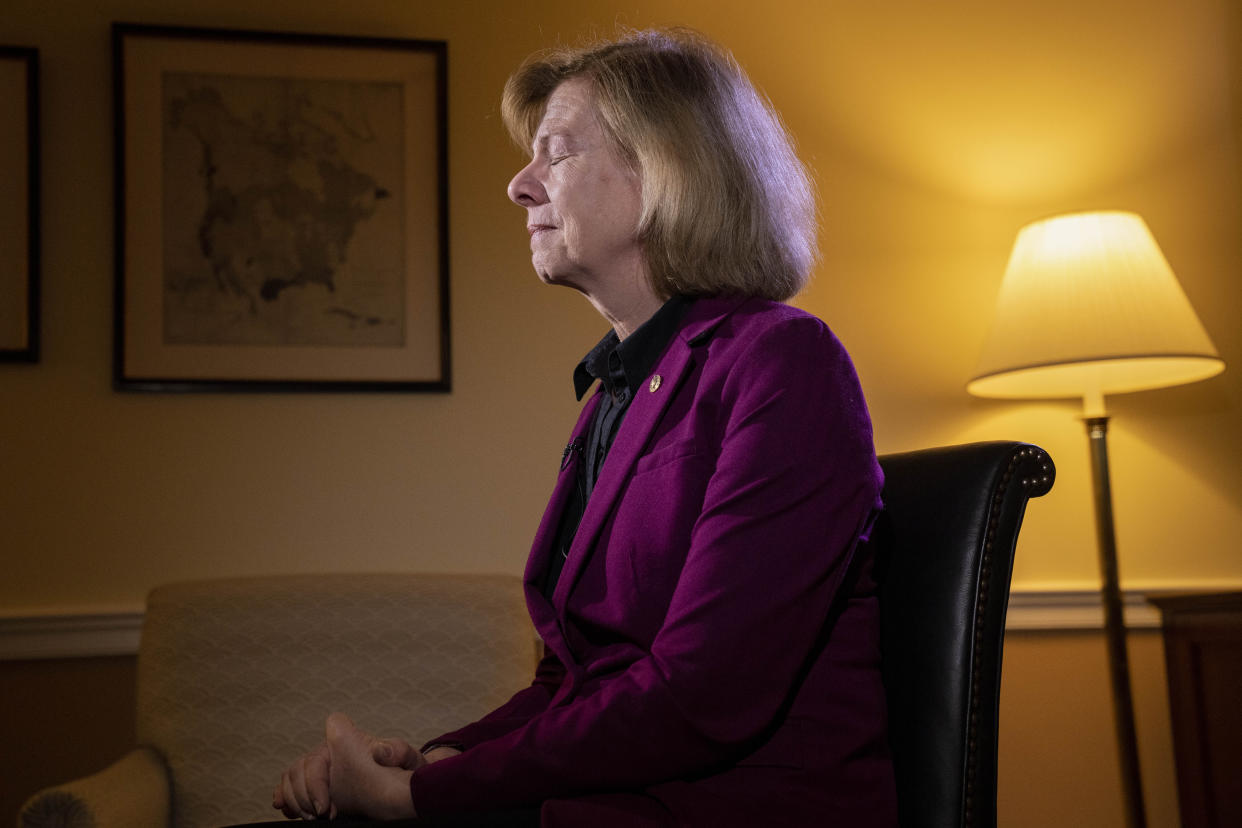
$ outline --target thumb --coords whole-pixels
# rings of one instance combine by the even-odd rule
[[[388,767],[397,767],[408,770],[413,770],[425,762],[422,754],[404,740],[399,738],[386,738],[384,739],[375,739],[372,744],[372,757],[377,764]]]

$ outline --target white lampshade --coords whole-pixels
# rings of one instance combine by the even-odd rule
[[[1103,395],[1150,389],[1202,380],[1223,371],[1224,364],[1146,225],[1138,215],[1122,212],[1096,212],[1067,215],[1032,223],[1019,232],[1001,286],[993,326],[967,391],[978,396],[1010,398],[1052,398],[1081,396],[1099,403]]]

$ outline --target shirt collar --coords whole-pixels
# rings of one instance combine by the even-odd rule
[[[657,312],[624,340],[620,340],[614,331],[610,331],[583,357],[574,370],[573,379],[576,396],[580,401],[595,380],[601,380],[608,391],[612,392],[619,386],[627,387],[631,395],[636,393],[679,328],[685,312],[694,301],[693,297],[676,295],[665,302]]]

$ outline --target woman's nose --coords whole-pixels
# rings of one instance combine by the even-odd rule
[[[507,189],[508,196],[512,201],[520,206],[526,207],[544,203],[547,199],[546,193],[542,185],[533,173],[534,160],[518,172],[509,183]]]

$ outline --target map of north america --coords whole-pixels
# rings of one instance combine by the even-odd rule
[[[163,77],[164,342],[171,344],[398,346],[403,344],[404,251],[402,242],[401,95],[397,84],[169,73]]]

